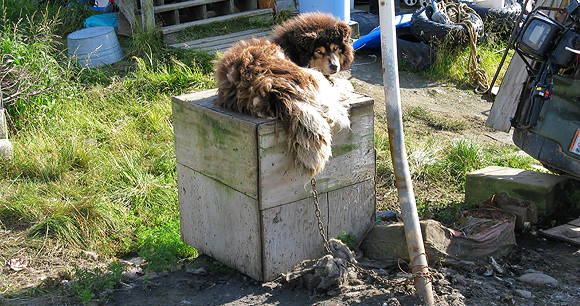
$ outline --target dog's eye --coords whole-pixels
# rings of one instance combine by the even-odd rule
[[[334,52],[338,51],[339,48],[335,46],[336,47],[333,47],[332,51]]]
[[[324,53],[320,50],[316,50],[315,52],[318,54],[322,55]]]

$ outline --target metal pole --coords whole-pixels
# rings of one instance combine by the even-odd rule
[[[394,0],[370,0],[379,2],[379,9],[381,40],[383,77],[385,96],[387,122],[390,148],[399,198],[402,210],[402,215],[410,260],[411,271],[415,277],[415,287],[418,293],[422,296],[428,305],[434,305],[434,299],[429,274],[427,258],[424,247],[423,241],[410,174],[405,147],[402,118],[397,56],[396,29],[394,21],[395,9]]]

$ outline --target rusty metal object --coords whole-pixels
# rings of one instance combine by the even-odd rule
[[[416,290],[424,299],[428,305],[434,305],[434,299],[428,266],[428,262],[423,242],[410,173],[405,149],[401,105],[398,68],[396,36],[394,19],[395,15],[395,6],[393,1],[379,1],[379,16],[380,22],[383,77],[386,107],[386,113],[390,148],[398,193],[402,211],[402,215],[410,260],[411,271],[414,276]]]

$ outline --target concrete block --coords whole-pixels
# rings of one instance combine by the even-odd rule
[[[535,202],[538,208],[538,215],[543,216],[550,215],[557,209],[562,198],[564,188],[569,178],[557,175],[504,167],[495,166],[491,166],[486,168],[474,171],[466,175],[465,190],[465,202],[471,204],[480,205],[483,201],[488,199],[494,195],[504,195],[509,197],[527,200]]]

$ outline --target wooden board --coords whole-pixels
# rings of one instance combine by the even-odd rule
[[[351,129],[333,134],[332,157],[327,164],[325,170],[317,176],[317,189],[320,194],[359,182],[375,178],[374,122],[373,103],[372,99],[361,95],[356,94],[347,102],[352,104],[351,113]],[[310,189],[304,188],[307,183],[297,172],[294,166],[294,160],[288,151],[287,144],[287,134],[282,124],[276,121],[261,123],[258,128],[260,181],[259,192],[261,209],[267,209],[278,205],[295,201],[309,196]]]
[[[580,245],[580,237],[571,237],[565,233],[576,233],[576,236],[580,231],[580,218],[575,220],[571,221],[566,224],[555,227],[541,232],[542,235],[578,245]]]
[[[328,193],[328,198],[329,214],[328,233],[329,237],[337,237],[343,233],[352,234],[356,237],[356,243],[359,243],[364,237],[367,232],[373,225],[376,218],[376,211],[375,182],[373,178],[350,186],[332,191]]]
[[[237,18],[272,18],[273,10],[271,9],[260,9],[262,10],[257,10],[245,12],[235,13],[227,15],[210,18],[189,22],[176,25],[167,26],[162,28],[163,35],[165,35],[180,31],[188,27],[205,24],[208,24],[214,22],[227,20]]]
[[[200,39],[180,43],[170,44],[171,47],[186,49],[198,49],[212,53],[217,52],[222,52],[241,40],[247,40],[256,37],[267,37],[272,35],[272,31],[266,28],[258,28],[229,34],[225,35]]]
[[[208,255],[225,264],[255,279],[262,280],[262,268],[260,222],[257,212],[256,200],[235,191],[221,183],[186,167],[178,163],[177,167],[182,241],[194,247],[201,253]]]
[[[322,238],[319,233],[318,223],[315,214],[315,208],[312,198],[308,198],[262,211],[263,241],[264,249],[263,256],[264,270],[263,275],[266,280],[270,280],[276,278],[280,272],[285,272],[290,270],[295,266],[304,260],[319,258],[325,254]],[[321,194],[319,206],[326,233],[328,231],[328,203],[326,194]]]
[[[177,163],[181,164],[217,180],[257,200],[257,155],[255,125],[265,120],[231,112],[221,109],[217,109],[212,102],[217,90],[212,90],[173,98],[173,118]]]
[[[191,7],[198,6],[211,3],[225,1],[223,0],[190,0],[186,1],[174,3],[161,5],[158,5],[153,8],[154,12],[155,13],[159,13],[169,11],[177,10]]]
[[[509,132],[511,125],[511,120],[515,115],[520,96],[525,82],[527,78],[527,73],[525,69],[525,64],[522,58],[516,53],[512,59],[501,84],[497,97],[491,108],[489,117],[486,122],[486,126],[498,130],[505,132]]]

